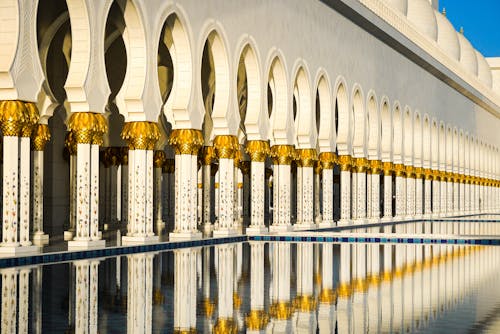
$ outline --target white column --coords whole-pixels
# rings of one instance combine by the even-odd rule
[[[154,169],[155,188],[153,206],[154,204],[154,210],[155,222],[159,231],[164,227],[163,216],[162,217],[163,209],[163,197],[162,199],[163,190],[162,192],[163,178],[162,167],[157,167],[157,165]]]
[[[90,147],[90,169],[91,173],[90,178],[90,231],[90,238],[92,241],[96,241],[100,242],[100,245],[103,246],[101,239],[101,235],[99,231],[99,145],[91,144]]]
[[[471,205],[470,201],[471,197],[470,190],[470,185],[468,180],[466,176],[466,179],[464,185],[463,183],[464,189],[464,207],[465,213],[470,213],[471,209]]]
[[[267,233],[267,228],[265,227],[264,216],[264,205],[265,195],[264,191],[265,173],[265,162],[261,161],[251,161],[251,178],[250,182],[251,190],[251,225],[247,228],[246,233],[248,234],[252,234]]]
[[[301,207],[302,218],[303,219],[299,220],[299,214],[297,222],[294,227],[295,229],[300,230],[307,229],[311,229],[316,227],[314,220],[314,171],[312,166],[304,166],[302,167],[298,167],[297,178],[297,208]],[[299,174],[299,169],[301,170],[300,175]],[[301,182],[298,180],[301,179]],[[300,191],[299,189],[303,189]]]
[[[393,167],[391,162],[383,162],[384,178],[384,197],[383,201],[384,205],[384,212],[382,220],[385,221],[390,221],[392,218],[392,171]]]
[[[365,172],[358,172],[353,175],[357,178],[356,184],[357,192],[356,190],[357,199],[356,197],[357,215],[357,224],[361,224],[365,223],[366,215],[366,205],[367,201],[366,190],[366,178],[367,176]]]
[[[454,214],[454,204],[453,206],[454,198],[454,185],[452,180],[450,176],[449,178],[448,176],[446,184],[446,188],[447,196],[446,194],[447,215],[449,216]]]
[[[415,209],[415,179],[413,175],[407,175],[406,180],[406,213],[405,217],[408,219],[414,219]]]
[[[430,174],[430,170],[425,174],[424,185],[424,217],[428,218],[431,216],[432,210],[432,205],[431,207],[432,199],[431,197],[432,193],[432,182]]]
[[[70,155],[69,159],[70,161],[70,181],[69,188],[70,192],[69,205],[69,229],[66,231],[64,231],[64,240],[67,241],[72,240],[75,235],[76,231],[76,213],[77,193],[76,189],[77,177],[77,168],[76,145],[68,141],[67,145]]]
[[[29,134],[26,138],[24,135],[20,139],[20,146],[19,165],[20,169],[19,180],[19,239],[21,246],[31,246],[30,235],[30,179],[31,175],[30,171],[31,167],[30,164],[31,160],[30,145],[30,139]]]
[[[433,217],[439,217],[441,214],[441,196],[440,194],[441,190],[441,186],[439,178],[439,172],[433,171],[433,178],[432,185],[433,189],[432,208],[432,213]]]
[[[219,196],[218,229],[214,232],[214,236],[230,235],[235,233],[233,225],[234,223],[234,211],[233,207],[234,195],[234,160],[231,158],[221,158],[219,161]]]
[[[34,223],[33,230],[34,234],[33,239],[34,243],[38,245],[43,245],[47,244],[49,240],[49,236],[43,232],[43,228],[44,198],[43,193],[44,167],[44,151],[40,150],[35,150],[37,151],[33,151],[33,164],[34,162],[33,171],[33,222]]]
[[[243,174],[240,168],[236,168],[237,176],[237,213],[236,220],[239,224],[241,227],[243,223],[243,191],[244,183]]]
[[[406,178],[403,176],[396,176],[395,184],[396,208],[395,218],[399,220],[403,219],[405,215],[406,211]]]
[[[2,251],[8,247],[13,250],[20,245],[18,237],[18,223],[19,217],[18,204],[17,206],[19,195],[18,191],[19,177],[19,173],[18,169],[19,165],[19,137],[15,136],[3,136],[3,179],[2,183],[3,195],[2,199],[3,203],[2,210],[3,208],[2,241]]]
[[[415,197],[416,195],[415,203],[415,218],[422,218],[423,212],[423,182],[422,178],[423,174],[417,174],[415,180]]]
[[[271,155],[273,159],[273,198],[274,204],[273,223],[270,227],[270,231],[289,231],[291,228],[290,215],[291,205],[290,207],[291,191],[291,167],[290,165],[295,155],[293,146],[289,145],[277,145],[272,147],[271,151]]]
[[[202,226],[203,224],[203,168],[200,168],[197,172],[197,215],[196,220],[197,218],[197,226]]]
[[[338,222],[339,226],[352,224],[351,220],[350,222],[351,216],[351,157],[346,155],[338,157],[338,163],[340,167],[340,219]]]
[[[323,175],[322,184],[322,193],[323,207],[322,222],[320,223],[320,227],[325,228],[332,227],[334,226],[333,211],[333,168],[327,168],[323,165],[322,171]]]
[[[380,218],[380,175],[377,170],[373,173],[367,176],[371,178],[371,185],[372,186],[367,189],[371,192],[371,213],[370,218],[373,222],[377,222]]]
[[[303,167],[298,164],[297,163],[296,174],[296,197],[295,195],[296,201],[295,200],[296,206],[296,218],[295,225],[301,225],[303,221],[303,210],[304,198],[303,189],[304,191],[303,182]]]
[[[464,214],[466,212],[465,203],[465,186],[466,188],[465,180],[463,176],[461,176],[459,182],[457,184],[459,188],[459,210],[460,214]]]
[[[211,220],[211,200],[210,196],[211,192],[211,164],[205,164],[202,166],[203,180],[203,223],[203,227],[205,231],[210,231],[212,227]]]
[[[322,221],[321,203],[320,199],[321,189],[321,178],[322,168],[320,164],[319,166],[319,162],[315,164],[314,171],[314,196],[313,194],[314,202],[314,221],[316,225],[321,223]]]
[[[128,148],[122,148],[121,159],[121,177],[119,187],[120,185],[120,191],[121,195],[120,202],[121,220],[122,226],[129,224],[128,216],[129,208],[128,210],[129,200],[129,185],[128,187],[129,179],[129,165],[128,167],[129,159],[129,153]]]
[[[448,207],[447,204],[447,185],[446,178],[445,176],[441,176],[440,185],[440,192],[439,190],[440,196],[440,215],[442,216],[446,216]],[[440,174],[443,175],[444,173]]]

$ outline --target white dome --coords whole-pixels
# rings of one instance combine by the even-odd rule
[[[400,12],[404,15],[406,15],[408,6],[407,4],[408,0],[384,0],[384,1],[387,5],[389,7],[395,10]]]
[[[447,55],[456,60],[459,61],[460,57],[460,46],[456,32],[454,28],[447,18],[439,12],[435,11],[435,15],[438,29],[437,42],[439,46]]]
[[[478,72],[478,67],[476,55],[474,49],[470,43],[461,33],[457,33],[458,38],[460,46],[460,62],[465,69],[469,72],[476,76],[477,76]]]
[[[437,34],[438,30],[433,8],[428,0],[408,0],[408,5],[407,16],[408,20],[414,24],[421,33],[433,40],[437,42]]]
[[[487,86],[491,88],[492,86],[492,74],[489,65],[484,57],[481,53],[476,50],[475,51],[477,60],[478,70],[478,76],[479,80],[485,84]]]

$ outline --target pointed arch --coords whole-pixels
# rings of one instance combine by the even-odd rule
[[[381,123],[380,121],[381,143],[381,155],[382,161],[388,162],[392,161],[391,152],[392,154],[392,145],[393,129],[390,104],[388,97],[384,96],[381,101],[380,114]]]
[[[394,164],[399,164],[403,163],[403,150],[404,144],[403,129],[402,114],[401,107],[398,101],[395,101],[393,109],[393,160]]]
[[[313,108],[309,70],[306,63],[302,60],[298,60],[294,66],[295,70],[291,73],[294,73],[293,79],[294,77],[293,91],[297,93],[294,94],[297,104],[297,113],[295,121],[295,129],[297,136],[297,140],[298,148],[316,148],[317,132],[315,118],[315,113],[313,113]]]
[[[366,119],[364,103],[364,98],[362,88],[358,84],[354,84],[352,92],[351,106],[352,124],[352,145],[353,157],[366,157]]]
[[[374,160],[378,160],[380,156],[380,121],[378,105],[377,97],[374,91],[370,90],[368,93],[366,102],[367,108],[367,145],[368,155],[369,159]]]
[[[404,156],[403,163],[406,165],[412,165],[413,163],[414,152],[413,139],[413,131],[414,133],[413,124],[413,115],[411,110],[409,106],[405,106],[404,115],[403,114],[404,120],[403,128],[404,146]]]
[[[335,129],[337,134],[336,143],[338,155],[349,155],[351,152],[351,134],[350,130],[351,118],[349,114],[349,102],[348,89],[346,81],[343,77],[337,77],[334,90],[335,102]]]
[[[431,142],[431,126],[430,119],[428,114],[424,114],[423,118],[422,131],[422,164],[424,168],[431,168],[431,153],[432,149]]]
[[[325,70],[319,68],[315,85],[316,99],[316,108],[319,108],[319,120],[317,117],[316,122],[319,122],[318,131],[318,141],[320,152],[335,152],[335,139],[336,135],[335,126],[335,112],[332,108],[332,101],[330,80]]]
[[[413,124],[414,122],[413,131],[413,139],[414,155],[413,153],[414,161],[414,167],[421,167],[422,165],[423,152],[422,151],[423,147],[422,138],[422,119],[419,111],[415,109]]]

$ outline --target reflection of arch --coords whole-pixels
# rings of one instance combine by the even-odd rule
[[[353,157],[363,157],[365,154],[365,137],[366,117],[365,117],[363,93],[359,85],[355,84],[353,88],[352,101],[352,112],[353,118],[352,135],[352,139]]]
[[[419,111],[415,111],[414,118],[414,125],[413,134],[414,156],[415,162],[414,162],[417,167],[420,167],[422,163],[422,123]]]
[[[350,138],[350,125],[349,104],[349,100],[347,90],[347,85],[345,80],[343,77],[339,77],[336,82],[334,90],[334,94],[335,98],[337,115],[336,120],[336,129],[337,137],[336,141],[337,149],[339,155],[350,155],[350,147],[351,143]]]
[[[294,95],[297,105],[297,115],[295,121],[295,128],[297,136],[298,148],[310,148],[315,147],[316,142],[311,142],[310,138],[313,136],[316,130],[314,119],[314,115],[312,111],[311,88],[309,81],[309,73],[305,64],[300,61],[296,67],[294,85]]]
[[[405,107],[404,118],[403,130],[404,144],[404,164],[412,165],[413,161],[414,148],[413,145],[413,120],[412,113],[409,107],[407,106]]]
[[[331,152],[335,151],[335,138],[336,134],[335,131],[334,116],[332,108],[332,102],[330,94],[330,82],[326,73],[322,69],[318,73],[318,78],[316,87],[316,94],[318,99],[317,103],[319,104],[319,119],[315,121],[319,121],[318,140],[321,153],[322,152]]]
[[[268,72],[270,76],[268,80],[272,101],[270,117],[271,129],[271,137],[274,142],[271,144],[291,144],[294,143],[289,141],[293,139],[287,137],[287,130],[289,119],[289,117],[287,83],[284,59],[280,51],[275,50],[271,55]],[[271,98],[267,95],[267,101]]]
[[[394,102],[393,117],[393,162],[397,164],[402,163],[403,146],[404,142],[403,138],[402,117],[401,108],[398,101]]]
[[[392,120],[390,110],[390,104],[388,98],[383,96],[381,104],[381,113],[380,111],[381,119],[381,124],[380,128],[381,134],[381,147],[382,159],[385,161],[391,161],[392,143],[393,131]]]
[[[377,105],[377,98],[375,92],[371,91],[368,93],[367,104],[367,120],[368,124],[367,129],[368,129],[367,138],[367,146],[369,153],[371,159],[378,159],[379,155],[380,147],[380,123],[378,110]]]

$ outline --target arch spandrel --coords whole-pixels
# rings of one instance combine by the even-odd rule
[[[403,148],[403,153],[404,157],[403,162],[406,165],[413,165],[414,161],[414,118],[413,113],[409,106],[405,106],[403,114],[403,138],[404,143]]]
[[[315,112],[313,112],[313,101],[311,85],[310,73],[304,61],[299,60],[295,63],[292,77],[293,83],[291,89],[295,92],[295,96],[297,105],[297,114],[295,118],[295,128],[297,139],[297,144],[298,148],[316,148],[317,138],[317,133],[315,117]]]
[[[1,43],[0,52],[0,75],[2,78],[0,85],[0,100],[20,100],[36,102],[44,79],[44,75],[40,61],[37,40],[37,23],[36,25],[38,0],[8,0],[2,2],[0,36]]]
[[[340,75],[336,80],[334,91],[335,103],[337,109],[336,126],[336,131],[337,135],[336,142],[338,155],[350,155],[352,150],[351,133],[351,124],[352,122],[349,107],[350,103],[349,102],[348,87],[345,79]]]
[[[318,95],[319,101],[319,120],[318,143],[320,152],[335,152],[335,141],[336,137],[335,126],[335,119],[334,121],[335,114],[334,107],[332,104],[332,92],[330,82],[328,75],[324,69],[319,69],[316,76],[314,92]]]
[[[352,123],[352,149],[353,157],[366,157],[366,117],[364,96],[362,88],[359,84],[354,84],[352,91],[350,106]]]
[[[368,158],[371,160],[378,160],[380,157],[381,136],[380,115],[378,104],[377,97],[374,91],[370,90],[368,93],[366,103],[367,117],[367,142]]]
[[[384,162],[392,162],[393,133],[393,125],[391,111],[391,105],[389,99],[384,95],[381,100],[380,109],[380,115],[381,147],[381,160]]]

